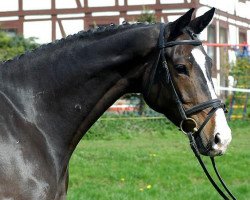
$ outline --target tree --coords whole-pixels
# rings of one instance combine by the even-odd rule
[[[141,15],[138,17],[137,21],[140,22],[156,23],[157,19],[156,21],[156,16],[149,11],[149,10],[144,7],[143,6],[143,11]]]
[[[6,32],[2,31],[0,31],[0,61],[4,61],[12,58],[16,56],[24,53],[27,51],[29,51],[39,46],[36,42],[35,44],[35,38],[29,38],[27,39],[20,35],[13,36],[9,36]]]
[[[234,77],[235,85],[235,87],[241,86],[242,87],[248,88],[250,85],[250,61],[248,57],[238,57],[235,64],[232,68],[230,74],[230,75]]]

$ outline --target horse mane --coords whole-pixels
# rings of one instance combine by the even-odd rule
[[[131,24],[127,22],[124,22],[120,25],[116,25],[112,23],[108,26],[104,26],[88,29],[90,30],[84,31],[80,31],[77,33],[72,35],[68,35],[66,38],[62,38],[46,44],[43,44],[36,48],[30,51],[27,51],[8,60],[4,61],[1,62],[0,65],[4,65],[12,63],[28,56],[35,56],[41,53],[41,51],[45,51],[52,50],[56,48],[61,47],[68,43],[69,42],[74,42],[79,40],[88,42],[88,41],[100,39],[112,34],[137,27],[141,27],[151,25],[154,23],[146,23],[138,22]]]

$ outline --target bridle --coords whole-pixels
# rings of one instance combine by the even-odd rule
[[[181,121],[180,126],[181,131],[187,135],[189,139],[190,145],[204,172],[211,183],[217,191],[224,199],[229,200],[227,196],[218,186],[209,173],[203,161],[202,160],[194,138],[193,134],[199,134],[214,114],[217,109],[221,108],[226,112],[225,105],[218,99],[212,99],[194,106],[189,109],[184,109],[183,105],[176,90],[172,79],[169,70],[165,56],[165,49],[178,45],[188,45],[197,46],[202,45],[201,41],[194,38],[194,37],[191,33],[190,35],[192,39],[190,40],[184,40],[165,42],[165,24],[161,22],[160,27],[160,31],[158,44],[159,54],[156,64],[156,68],[160,61],[163,69],[166,75],[165,84],[169,84],[173,94],[173,98],[176,104],[179,113],[181,117]],[[206,118],[199,128],[197,128],[197,123],[194,119],[189,116],[200,112],[207,108],[211,108]],[[237,200],[234,196],[229,190],[218,172],[215,164],[214,157],[210,157],[213,167],[219,180],[226,191],[233,200]]]
[[[179,113],[181,117],[180,129],[188,136],[191,148],[199,162],[204,172],[211,183],[220,195],[225,199],[230,199],[224,193],[218,186],[212,178],[202,160],[194,138],[193,134],[199,134],[214,114],[217,109],[221,108],[226,112],[225,105],[218,99],[212,99],[194,106],[189,109],[184,109],[183,105],[178,94],[176,90],[172,79],[169,70],[165,56],[165,49],[178,45],[188,45],[197,46],[202,45],[201,41],[197,39],[190,33],[189,34],[192,39],[188,40],[182,40],[165,42],[165,24],[161,22],[160,27],[160,32],[159,36],[158,45],[159,53],[158,58],[155,64],[155,71],[159,64],[160,63],[166,77],[164,77],[165,84],[169,85],[171,89],[173,94],[173,98],[176,104]],[[189,116],[200,112],[207,108],[211,108],[208,113],[206,118],[199,128],[197,127],[197,123],[194,119]],[[234,196],[229,190],[225,184],[223,180],[219,174],[215,164],[214,158],[210,157],[213,167],[216,173],[219,180],[229,195],[233,200],[237,200]],[[149,90],[153,80],[150,80],[149,86]]]

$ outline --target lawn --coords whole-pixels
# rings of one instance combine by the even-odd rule
[[[167,121],[162,119],[154,120],[145,120],[100,120],[91,128],[89,132],[79,144],[71,159],[70,166],[70,179],[68,195],[68,200],[164,200],[168,199],[172,200],[193,199],[191,200],[221,199],[208,181],[193,154],[189,146],[187,138]],[[245,200],[250,199],[250,147],[249,143],[250,139],[250,122],[232,122],[230,125],[233,131],[233,140],[230,147],[225,155],[217,158],[217,165],[221,174],[225,181],[238,199]],[[204,157],[206,163],[210,166],[209,159]]]

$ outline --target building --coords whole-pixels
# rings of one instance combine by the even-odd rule
[[[111,23],[119,24],[125,21],[135,21],[145,8],[150,12],[154,13],[159,21],[164,22],[173,21],[191,8],[196,8],[196,16],[200,15],[212,7],[217,7],[215,16],[212,22],[209,26],[200,36],[203,41],[210,44],[215,43],[229,44],[223,46],[227,48],[226,52],[228,59],[224,59],[225,49],[215,45],[207,45],[207,51],[209,55],[214,61],[217,69],[214,71],[213,76],[219,85],[224,85],[224,79],[221,72],[222,66],[235,59],[235,55],[234,48],[231,44],[250,43],[250,16],[248,12],[250,9],[250,0],[155,0],[65,0],[2,0],[0,4],[0,27],[12,34],[18,33],[22,34],[26,37],[37,37],[38,43],[47,43],[74,33],[84,29],[88,29],[94,26],[107,25]]]

